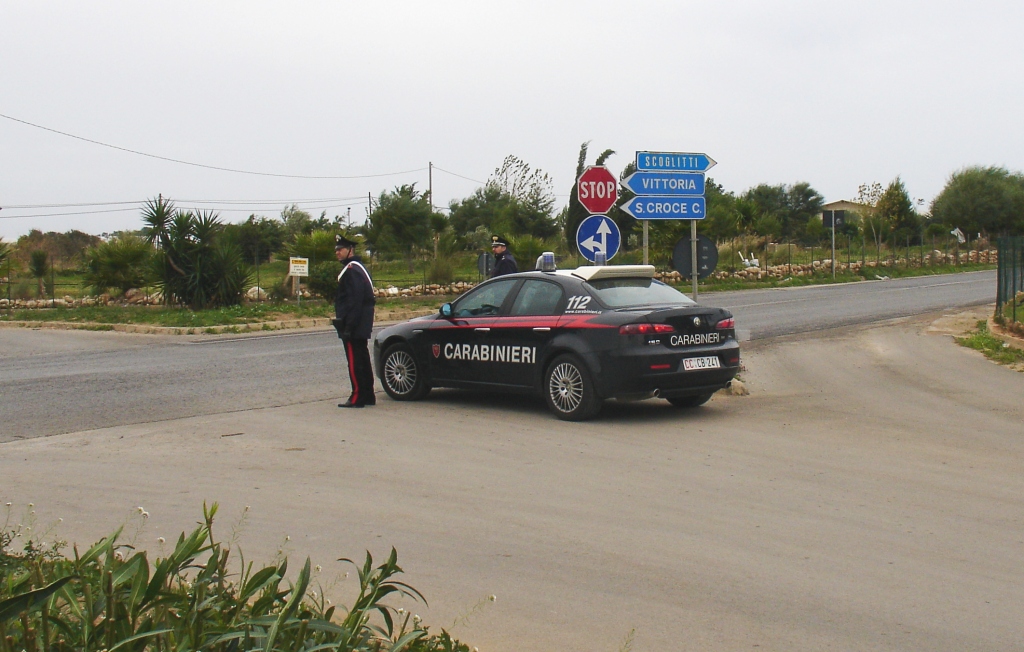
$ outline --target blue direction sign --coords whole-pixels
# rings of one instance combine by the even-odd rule
[[[653,196],[638,196],[621,206],[621,209],[639,220],[653,220],[676,219],[697,220],[705,218],[706,204],[704,197]]]
[[[622,185],[637,195],[702,196],[705,191],[705,177],[704,173],[684,172],[635,172],[622,181]]]
[[[716,164],[715,160],[703,153],[680,153],[636,151],[636,168],[641,171],[705,172]]]
[[[595,255],[599,252],[603,252],[607,260],[611,260],[616,254],[620,246],[621,240],[620,232],[614,221],[603,215],[591,215],[582,221],[577,231],[577,245],[582,255],[590,262],[595,262]]]

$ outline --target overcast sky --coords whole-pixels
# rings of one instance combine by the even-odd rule
[[[357,222],[365,217],[366,195],[409,182],[426,190],[428,161],[434,163],[435,204],[471,194],[483,182],[509,153],[552,175],[560,206],[569,198],[580,143],[592,140],[591,152],[615,149],[608,165],[617,173],[641,150],[705,152],[719,162],[709,175],[737,194],[758,183],[810,182],[828,201],[854,197],[859,183],[903,178],[912,197],[931,201],[954,170],[972,164],[1024,169],[1024,2],[767,1],[545,2],[182,2],[0,2],[0,114],[116,146],[205,165],[287,175],[346,176],[401,174],[353,179],[302,179],[249,175],[194,167],[116,151],[0,117],[0,237],[13,238],[32,229],[99,233],[140,227],[139,211],[131,204],[60,207],[51,205],[138,201],[162,193],[189,207],[201,200],[237,201],[215,204],[224,219],[238,222],[251,214],[278,215],[284,204],[302,200],[313,215],[343,213],[348,203]],[[120,212],[24,218],[14,216],[108,210]]]

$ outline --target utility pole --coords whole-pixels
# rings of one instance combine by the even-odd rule
[[[434,210],[433,198],[432,185],[432,162],[428,162],[428,189],[430,205],[431,214]]]

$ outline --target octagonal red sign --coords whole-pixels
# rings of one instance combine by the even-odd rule
[[[615,176],[604,166],[590,166],[584,170],[577,182],[577,197],[581,204],[592,214],[606,214],[614,205],[617,199],[617,189],[618,185]]]

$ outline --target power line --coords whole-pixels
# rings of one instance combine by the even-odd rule
[[[266,204],[292,204],[315,203],[343,201],[361,199],[362,195],[345,197],[306,199],[187,199],[173,200],[188,203],[221,204],[245,204],[249,205]],[[5,209],[20,209],[24,210],[31,209],[104,206],[121,205],[143,205],[147,200],[128,201],[93,202],[81,203],[49,204],[21,205],[4,205]]]
[[[139,207],[121,208],[71,212],[52,213],[21,215],[0,215],[0,219],[18,219],[52,217],[75,216],[139,211]],[[197,205],[190,206],[185,205],[177,207],[184,210],[211,210],[217,212],[231,212],[254,213],[259,210],[252,207],[226,208],[207,208]],[[309,206],[309,208],[318,208],[322,210],[366,204],[366,200],[323,206]]]
[[[0,114],[0,118],[4,118],[22,124],[68,137],[101,146],[129,153],[165,161],[196,167],[221,171],[261,176],[284,178],[307,179],[361,179],[404,175],[424,171],[428,168],[420,168],[406,171],[363,175],[297,175],[262,172],[229,168],[203,164],[152,154],[114,145],[72,134],[16,118],[8,115]]]
[[[447,174],[480,184],[486,185],[487,182],[474,179],[446,170],[434,165],[433,169],[443,172]]]

